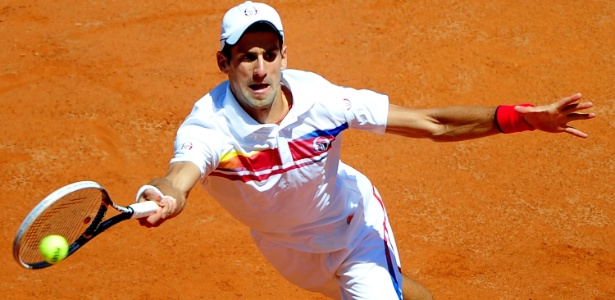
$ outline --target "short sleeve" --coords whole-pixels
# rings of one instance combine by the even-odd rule
[[[365,130],[377,133],[384,133],[386,128],[389,104],[389,99],[387,95],[382,94],[369,90],[363,89],[359,90],[347,87],[341,87],[341,96],[343,100],[345,108],[345,116],[350,128]]]
[[[220,141],[220,135],[213,130],[193,125],[191,126],[182,126],[178,131],[174,145],[174,156],[171,160],[171,163],[178,162],[192,162],[198,167],[202,175],[209,174],[218,164],[220,160],[220,145],[215,141]]]

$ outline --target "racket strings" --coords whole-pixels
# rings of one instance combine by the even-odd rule
[[[44,260],[39,250],[39,243],[44,237],[54,234],[61,235],[65,237],[69,245],[76,241],[81,235],[96,228],[106,212],[106,204],[103,203],[104,193],[102,190],[95,188],[87,188],[74,191],[61,197],[42,212],[33,222],[24,234],[21,242],[19,258],[26,264],[35,264]]]
[[[102,221],[107,211],[107,205],[105,204],[101,204],[99,209],[90,225],[87,228],[84,232],[83,235],[84,238],[89,239],[94,233]]]

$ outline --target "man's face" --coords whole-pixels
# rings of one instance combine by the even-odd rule
[[[231,57],[229,62],[220,52],[218,56],[218,63],[221,70],[228,75],[232,91],[239,104],[251,115],[256,114],[260,111],[269,110],[276,99],[281,99],[280,85],[281,77],[281,72],[286,66],[286,47],[280,48],[278,37],[275,33],[267,31],[258,31],[254,32],[246,32],[235,46],[231,50]]]

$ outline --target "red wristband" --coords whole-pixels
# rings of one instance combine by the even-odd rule
[[[521,114],[514,110],[514,106],[529,106],[533,107],[533,104],[520,104],[518,105],[501,105],[496,108],[495,117],[495,124],[499,131],[503,133],[513,133],[525,131],[530,131],[535,129],[528,123],[527,123]]]

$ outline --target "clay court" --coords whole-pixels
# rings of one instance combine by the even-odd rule
[[[615,2],[611,0],[564,1],[495,0],[491,1],[413,0],[344,1],[266,1],[278,10],[285,25],[290,67],[317,72],[336,84],[375,90],[389,95],[393,103],[419,107],[454,105],[495,105],[528,102],[546,104],[579,91],[595,104],[596,120],[574,124],[591,136],[585,140],[568,135],[529,132],[447,144],[351,131],[345,133],[343,160],[368,175],[379,189],[385,201],[397,239],[404,272],[427,286],[437,299],[615,299],[615,136]],[[294,287],[277,274],[252,245],[247,228],[235,221],[201,189],[195,189],[183,214],[156,229],[146,229],[133,222],[124,223],[99,236],[61,264],[37,271],[23,269],[13,260],[11,248],[15,232],[32,207],[52,191],[74,181],[93,180],[102,184],[117,202],[128,205],[141,185],[164,173],[172,154],[175,131],[196,101],[225,78],[215,64],[221,18],[226,10],[240,1],[40,1],[24,0],[0,2],[0,204],[0,295],[7,299],[323,299]]]

